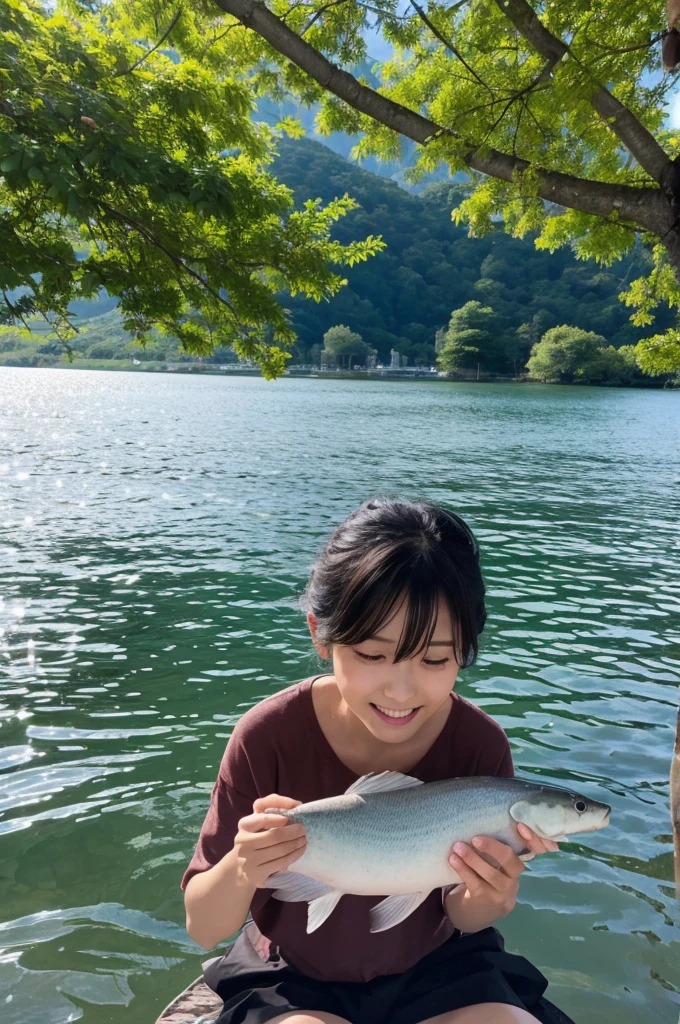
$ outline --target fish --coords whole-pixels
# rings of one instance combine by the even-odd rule
[[[370,910],[370,932],[375,933],[390,929],[405,920],[435,889],[463,882],[460,876],[451,866],[448,859],[454,842],[469,843],[476,834],[493,837],[510,846],[516,854],[529,859],[530,853],[516,826],[522,822],[544,839],[560,840],[571,834],[599,830],[609,825],[611,806],[566,789],[519,778],[474,776],[427,783],[395,771],[363,775],[341,795],[304,803],[290,810],[271,808],[266,811],[305,825],[307,846],[292,870],[275,873],[264,884],[280,902],[308,902],[307,933],[312,933],[327,920],[344,894],[386,897]]]

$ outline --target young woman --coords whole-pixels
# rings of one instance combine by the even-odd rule
[[[460,670],[474,663],[486,615],[478,549],[471,531],[459,517],[430,503],[376,498],[367,502],[335,530],[313,569],[306,595],[309,628],[320,657],[332,661],[332,673],[307,679],[261,702],[244,715],[229,740],[195,852],[183,878],[188,932],[202,947],[211,948],[240,929],[250,912],[253,918],[228,955],[213,962],[206,979],[225,1001],[219,1024],[549,1024],[569,1024],[568,1018],[542,996],[548,982],[525,958],[507,953],[493,923],[514,909],[523,862],[507,845],[483,835],[451,848],[450,863],[465,884],[433,893],[403,922],[376,935],[369,931],[369,910],[381,897],[344,896],[328,919],[312,935],[306,932],[307,904],[279,902],[265,884],[273,873],[292,868],[305,849],[304,826],[264,812],[343,793],[361,775],[389,770],[410,774],[426,782],[471,775],[513,775],[509,742],[499,725],[453,690]],[[535,854],[558,849],[520,824],[528,851]]]

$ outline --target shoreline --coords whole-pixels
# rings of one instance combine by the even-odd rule
[[[680,383],[662,382],[650,377],[648,382],[631,385],[583,384],[574,382],[542,381],[519,376],[497,376],[491,375],[451,377],[428,373],[411,373],[383,371],[314,371],[289,368],[279,379],[385,381],[405,383],[466,384],[482,385],[487,384],[505,384],[529,386],[591,387],[626,390],[680,390]],[[195,364],[167,364],[150,361],[135,365],[116,360],[89,360],[33,366],[0,363],[0,369],[36,370],[64,370],[183,375],[209,377],[243,377],[266,379],[258,368],[231,369],[226,367]]]

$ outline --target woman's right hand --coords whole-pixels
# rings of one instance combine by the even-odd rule
[[[266,809],[275,808],[290,810],[298,806],[301,802],[276,794],[258,799],[253,804],[253,813],[241,819],[234,843],[239,881],[257,888],[266,888],[266,881],[274,873],[287,870],[304,852],[306,845],[306,834],[304,826],[282,815],[264,813]]]

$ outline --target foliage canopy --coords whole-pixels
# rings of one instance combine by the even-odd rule
[[[325,351],[330,354],[335,356],[360,352],[364,353],[369,349],[361,335],[344,325],[340,324],[333,326],[326,331],[323,337]]]
[[[253,100],[247,84],[226,73],[218,75],[189,54],[179,60],[134,41],[130,26],[116,5],[57,4],[54,8],[27,0],[5,0],[0,11],[0,291],[0,319],[12,323],[42,314],[65,341],[73,334],[68,307],[74,300],[96,296],[102,288],[119,299],[128,329],[143,340],[154,327],[170,333],[194,354],[209,352],[215,344],[232,345],[239,354],[257,359],[268,377],[281,372],[287,357],[283,349],[296,335],[275,295],[283,289],[319,300],[334,295],[345,281],[332,265],[352,264],[380,251],[383,243],[374,237],[344,245],[331,239],[331,225],[356,205],[346,195],[323,206],[313,201],[294,211],[291,192],[264,169],[273,156],[274,133],[251,120]]]
[[[489,231],[498,215],[513,235],[537,232],[537,246],[552,250],[569,244],[580,258],[592,257],[607,266],[631,250],[640,231],[654,258],[650,271],[629,283],[623,294],[639,324],[650,325],[658,307],[680,305],[680,164],[680,133],[667,127],[669,95],[678,75],[660,75],[660,40],[665,24],[665,5],[639,0],[564,0],[547,4],[526,0],[463,0],[447,5],[431,0],[426,9],[414,0],[405,10],[398,0],[342,0],[269,0],[268,5],[247,0],[199,0],[188,10],[179,47],[194,57],[210,41],[207,59],[233,72],[250,75],[254,90],[280,96],[289,90],[304,102],[321,104],[317,121],[320,132],[344,131],[358,136],[356,155],[396,156],[403,136],[420,144],[414,177],[444,162],[455,172],[469,171],[477,187],[456,214],[476,235]],[[372,68],[378,79],[377,89],[353,77],[350,70],[367,56],[365,27],[376,22],[394,48],[394,57]],[[680,365],[680,335],[674,330],[639,346],[649,369]],[[148,32],[160,0],[133,0],[133,5]]]
[[[479,301],[470,301],[452,313],[447,330],[444,336],[444,344],[438,356],[438,365],[449,374],[460,369],[470,368],[493,361],[493,356],[490,351],[497,347],[500,330],[500,319],[491,306],[484,306]]]
[[[643,378],[636,362],[632,346],[623,346],[618,349],[607,345],[605,339],[598,334],[563,325],[549,330],[533,348],[527,366],[530,376],[543,382],[619,385],[625,386],[635,384]]]
[[[180,0],[171,10],[159,0],[82,0],[5,0],[1,14],[0,189],[4,212],[0,225],[5,321],[36,313],[52,317],[56,330],[68,336],[68,303],[104,287],[119,298],[129,327],[143,338],[153,325],[177,335],[186,348],[199,352],[224,343],[260,360],[268,374],[279,372],[295,332],[275,298],[277,290],[327,299],[343,285],[337,268],[378,253],[382,242],[372,237],[344,247],[331,240],[330,225],[353,205],[347,197],[292,212],[289,193],[266,172],[275,133],[251,121],[254,100],[263,95],[319,104],[318,129],[323,132],[345,131],[357,136],[356,156],[396,157],[404,137],[419,145],[413,178],[441,164],[469,174],[474,188],[454,214],[475,236],[490,232],[499,216],[511,235],[535,234],[538,248],[572,247],[577,256],[609,265],[633,248],[640,232],[652,258],[648,271],[627,282],[622,294],[638,325],[649,327],[659,308],[680,306],[680,133],[667,127],[668,98],[677,76],[659,73],[664,6],[637,0],[565,0],[547,5],[527,0],[463,0],[449,5],[388,0],[268,0]],[[637,358],[647,372],[666,372],[680,367],[680,333],[675,328],[638,343]],[[367,57],[366,27],[377,23],[394,48],[393,58],[373,67],[378,87],[354,78],[350,70]],[[287,117],[278,129],[296,136],[301,126]]]

